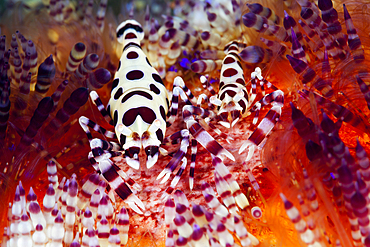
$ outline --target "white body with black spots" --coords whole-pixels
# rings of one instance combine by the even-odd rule
[[[84,116],[79,119],[80,125],[86,133],[92,150],[89,154],[89,160],[97,171],[101,173],[118,195],[129,204],[132,209],[139,213],[144,209],[143,203],[133,194],[131,187],[139,191],[140,186],[131,179],[116,165],[111,161],[111,157],[119,156],[123,154],[126,158],[127,164],[136,169],[140,169],[139,154],[142,148],[148,156],[146,164],[148,168],[152,167],[157,161],[159,153],[159,147],[181,141],[180,147],[162,172],[158,175],[157,180],[163,177],[162,183],[166,182],[180,164],[181,166],[171,184],[166,191],[168,195],[173,191],[187,165],[186,153],[191,141],[190,187],[193,187],[196,146],[198,142],[215,157],[225,156],[233,160],[234,156],[221,146],[208,132],[204,130],[193,116],[202,114],[202,110],[193,106],[190,100],[194,97],[183,81],[181,77],[176,77],[173,84],[173,94],[170,108],[169,106],[168,93],[158,73],[151,65],[140,46],[140,41],[144,35],[140,24],[132,19],[120,24],[117,29],[117,39],[124,47],[117,71],[114,78],[110,99],[106,110],[97,93],[93,91],[89,95],[107,122],[114,126],[115,132],[108,131]],[[176,120],[179,98],[183,100],[186,105],[181,112],[187,128],[179,131],[164,139],[167,125],[171,124]],[[112,139],[118,140],[120,142],[102,140],[97,138],[93,139],[90,128]]]
[[[133,20],[129,20],[121,24],[117,29],[118,40],[123,41],[124,49],[120,61],[119,67],[115,75],[109,103],[107,108],[113,120],[115,128],[115,132],[124,150],[126,150],[126,160],[129,165],[138,170],[140,166],[138,156],[141,149],[143,147],[147,155],[147,167],[150,168],[155,164],[158,158],[158,149],[164,137],[166,129],[166,117],[169,107],[169,103],[167,91],[157,71],[151,65],[140,46],[140,41],[143,37],[143,31],[139,29],[140,24]]]
[[[244,77],[241,54],[240,49],[247,47],[237,41],[233,41],[226,45],[224,50],[226,55],[222,62],[219,88],[217,94],[210,85],[206,85],[207,79],[203,76],[200,78],[204,88],[208,88],[211,94],[209,106],[210,110],[215,110],[215,116],[212,120],[228,128],[232,127],[237,123],[239,119],[246,117],[254,112],[255,114],[252,123],[257,124],[259,114],[261,107],[271,104],[272,108],[262,120],[249,138],[239,149],[239,153],[243,152],[246,148],[249,148],[246,161],[250,160],[254,152],[255,147],[260,145],[271,131],[280,117],[284,99],[284,93],[264,78],[261,73],[261,69],[258,67],[251,74],[251,87],[249,95],[248,93]],[[257,83],[259,83],[262,89],[263,98],[254,104],[257,94]],[[265,95],[264,89],[265,87],[275,89],[272,93]],[[198,105],[200,105],[203,99],[209,98],[204,94],[198,99]],[[214,127],[213,129],[218,133],[222,132]]]
[[[219,119],[219,123],[226,127],[230,127],[234,126],[239,119],[249,114],[247,110],[254,99],[255,95],[253,93],[251,99],[249,99],[248,94],[245,83],[244,77],[243,68],[240,62],[240,58],[236,52],[238,52],[238,44],[232,43],[224,47],[227,54],[223,60],[221,69],[220,78],[219,91],[217,96],[217,100],[212,99],[214,103],[218,102],[217,104],[219,107],[217,114]]]

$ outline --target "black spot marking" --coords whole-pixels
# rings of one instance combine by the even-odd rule
[[[153,98],[150,94],[143,91],[135,90],[137,91],[133,91],[129,93],[123,97],[121,102],[123,103],[127,101],[127,100],[133,96],[138,95],[142,96],[150,100],[154,99]]]
[[[227,94],[231,97],[234,97],[236,94],[236,92],[232,90],[225,90],[222,94],[221,93],[220,100],[223,100],[225,98],[225,94]]]
[[[138,80],[142,78],[143,76],[144,78],[144,73],[142,71],[138,70],[133,70],[131,71],[126,74],[126,78],[129,80]]]
[[[235,62],[235,59],[233,57],[229,56],[228,57],[227,56],[223,62],[223,64],[230,64]]]
[[[117,125],[118,119],[118,110],[115,110],[114,113],[113,122],[115,127]]]
[[[146,60],[149,65],[149,66],[153,67],[152,66],[147,57],[146,56]]]
[[[119,61],[118,67],[117,71],[119,71],[121,66],[121,61]]]
[[[245,85],[245,83],[244,79],[240,78],[239,77],[236,81],[236,83],[238,83],[242,85]]]
[[[140,115],[144,122],[148,123],[149,124],[153,123],[153,122],[156,118],[156,116],[153,110],[147,107],[139,107],[137,108],[133,108],[125,112],[125,113],[122,118],[122,121],[125,126],[129,126],[133,124],[136,119],[137,116]]]
[[[127,33],[124,38],[124,39],[128,40],[126,39],[136,39],[137,37],[134,33],[130,32],[132,33]]]
[[[161,77],[157,74],[153,73],[152,76],[153,79],[157,82],[162,84],[163,85],[164,85],[162,80]]]
[[[119,99],[122,94],[123,94],[123,90],[121,86],[116,92],[114,96],[115,101],[116,100]]]
[[[120,134],[120,144],[123,145],[125,144],[126,140],[126,136],[122,134]]]
[[[136,43],[132,42],[128,43],[123,49],[123,51],[124,51],[130,47],[131,46],[135,46],[141,49],[141,46]]]
[[[131,28],[137,31],[138,32],[143,32],[143,30],[140,26],[129,23],[128,22],[125,26],[120,29],[117,33],[117,38],[123,35],[123,34],[127,29]]]
[[[116,88],[118,86],[119,82],[119,78],[115,78],[117,79],[114,79],[112,86],[112,90]]]
[[[164,107],[161,105],[159,109],[160,109],[160,112],[162,117],[165,122],[166,120],[166,115]]]
[[[230,84],[223,85],[223,87],[221,87],[221,90],[224,90],[226,88],[230,88],[228,87],[233,88],[238,88],[238,86],[232,83],[228,83]]]
[[[242,63],[241,65],[240,61],[237,61],[237,65],[238,64],[241,69],[242,67]]]
[[[166,98],[167,107],[169,108],[170,105],[169,102],[168,98]]]
[[[230,46],[228,49],[229,52],[232,51],[238,51],[238,47],[236,46]],[[230,54],[232,53],[228,53]]]
[[[157,139],[161,142],[163,142],[163,137],[164,139],[163,133],[161,129],[158,129],[156,132]]]
[[[245,90],[243,90],[243,96],[246,100],[248,103],[249,99],[249,96],[247,91]]]
[[[129,52],[126,56],[127,58],[128,59],[135,59],[139,57],[138,53],[134,51]]]
[[[231,77],[237,74],[239,72],[233,68],[229,68],[225,70],[222,75],[225,77]]]
[[[246,110],[246,105],[244,101],[243,100],[239,100],[241,101],[238,101],[238,104],[243,108],[242,113],[244,114]]]
[[[109,104],[107,107],[107,111],[110,117],[112,117],[110,110],[112,110],[109,108],[111,108]]]
[[[227,55],[231,56],[235,56],[233,57],[238,60],[240,59],[238,54],[234,52],[231,52]],[[236,48],[235,46],[235,50],[238,50],[237,46]]]
[[[160,94],[160,90],[153,84],[150,84],[150,90],[156,94],[159,95]]]

